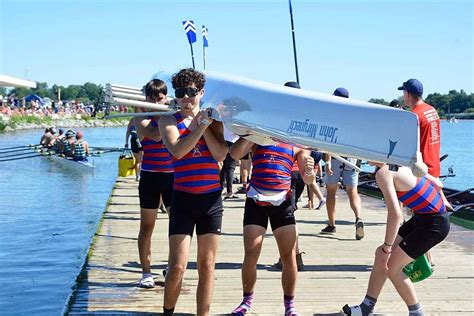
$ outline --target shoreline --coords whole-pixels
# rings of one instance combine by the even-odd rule
[[[0,117],[0,134],[4,133],[13,132],[20,130],[35,129],[44,129],[53,126],[59,128],[78,128],[101,127],[120,127],[128,125],[129,118],[117,118],[113,119],[93,118],[59,118],[59,119],[28,117],[26,117],[21,117],[15,120],[5,120]]]

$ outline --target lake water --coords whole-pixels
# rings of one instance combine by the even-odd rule
[[[75,170],[41,157],[0,163],[0,278],[0,315],[36,314],[49,315],[60,314],[78,274],[116,178],[118,153],[111,153],[95,159],[96,168],[93,173],[81,173]],[[461,121],[456,124],[442,122],[442,154],[448,153],[449,157],[442,163],[443,174],[447,173],[447,168],[453,165],[456,177],[447,179],[445,185],[452,188],[463,189],[474,186],[474,174],[468,164],[473,155],[473,141],[474,121]],[[86,138],[93,146],[122,147],[124,142],[125,128],[97,128],[84,130]],[[43,130],[30,130],[0,134],[0,148],[37,143]]]

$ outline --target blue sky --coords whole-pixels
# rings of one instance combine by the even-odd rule
[[[196,67],[202,70],[202,41],[200,33],[201,25],[205,24],[209,30],[209,47],[207,51],[207,69],[239,75],[280,84],[295,79],[288,0],[183,1],[179,0],[148,1],[68,0],[0,0],[0,73],[32,80],[64,85],[92,82],[102,84],[109,82],[137,86],[143,85],[159,70],[173,71],[191,65],[190,51],[182,25],[182,20],[193,19],[198,29],[198,41],[194,46]],[[348,88],[353,98],[364,100],[374,97],[390,100],[401,95],[396,89],[406,79],[413,77],[423,82],[426,94],[434,92],[446,93],[452,89],[473,92],[473,3],[469,0],[433,1],[412,0],[384,1],[328,0],[324,1],[292,0],[301,84],[302,88],[330,94],[338,85]]]

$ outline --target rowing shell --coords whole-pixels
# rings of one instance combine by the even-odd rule
[[[44,157],[68,167],[69,168],[73,168],[79,171],[93,171],[95,167],[94,160],[93,158],[89,157],[87,162],[85,161],[76,161],[69,157],[61,157],[57,155],[51,155],[47,152],[43,153],[41,153]]]
[[[310,91],[296,89],[245,78],[211,72],[206,72],[206,92],[203,99],[203,108],[209,107],[213,108],[212,114],[213,118],[221,121],[234,133],[262,145],[273,144],[277,142],[287,142],[297,146],[340,155],[410,167],[417,163],[418,143],[418,122],[415,114],[389,107],[351,99],[347,99]]]

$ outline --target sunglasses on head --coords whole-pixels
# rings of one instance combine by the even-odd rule
[[[186,94],[189,97],[194,97],[198,94],[200,90],[196,88],[190,87],[186,87],[184,88],[179,88],[175,89],[175,97],[179,98],[183,98]]]

